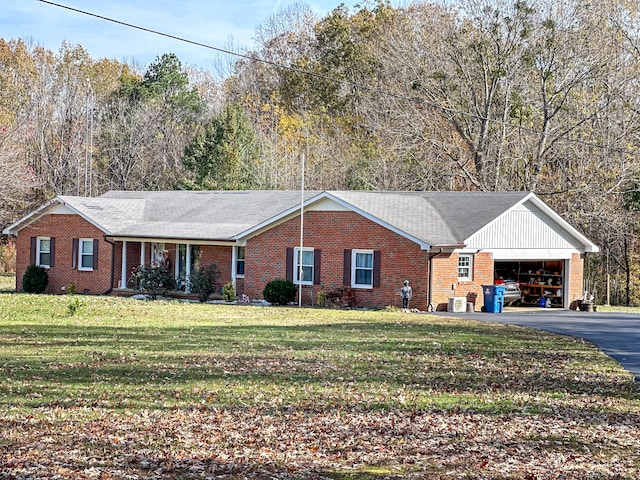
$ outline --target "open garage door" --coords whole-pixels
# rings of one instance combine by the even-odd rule
[[[565,260],[528,260],[526,261],[496,261],[494,265],[494,279],[495,283],[512,280],[519,284],[520,292],[520,300],[512,305],[533,306],[547,305],[553,307],[564,307],[565,277]]]

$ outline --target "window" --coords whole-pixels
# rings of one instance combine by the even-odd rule
[[[352,286],[362,288],[373,288],[374,284],[374,252],[371,250],[352,250]]]
[[[237,247],[236,256],[236,275],[239,277],[244,277],[245,269],[245,247]]]
[[[38,237],[37,240],[36,265],[43,267],[48,268],[52,266],[52,243],[51,238],[47,237]]]
[[[469,254],[459,254],[458,259],[458,281],[468,281],[472,280],[473,255]]]
[[[83,238],[74,238],[72,241],[72,268],[85,271],[92,271],[98,269],[98,250],[99,242],[97,239]]]
[[[321,250],[314,248],[304,248],[302,252],[302,260],[300,257],[300,247],[288,247],[286,250],[286,279],[297,284],[310,285],[320,285],[321,257]],[[297,278],[302,277],[300,282]]]
[[[94,239],[79,239],[79,251],[78,270],[94,270]]]
[[[303,248],[301,257],[300,254],[300,248],[296,247],[294,250],[294,262],[295,268],[293,273],[294,283],[309,285],[313,285],[314,281],[314,248]]]

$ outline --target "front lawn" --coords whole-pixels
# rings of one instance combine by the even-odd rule
[[[373,312],[149,302],[103,297],[1,294],[0,298],[0,478],[328,478],[332,479],[433,478],[543,479],[552,478],[638,478],[640,474],[640,395],[631,375],[593,347],[581,341],[515,327],[393,311]]]

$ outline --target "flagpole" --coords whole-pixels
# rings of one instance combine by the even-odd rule
[[[304,199],[305,177],[305,155],[303,151],[302,155],[301,178],[301,194],[300,217],[300,242],[298,264],[299,271],[298,272],[299,306],[300,308],[302,305],[302,291],[303,267],[302,263],[303,253],[303,246],[304,224]]]

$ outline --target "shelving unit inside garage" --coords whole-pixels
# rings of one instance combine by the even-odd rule
[[[563,307],[563,301],[564,281],[563,260],[554,260],[552,261],[531,261],[509,262],[496,262],[495,269],[495,278],[512,279],[519,281],[521,292],[521,305],[539,305],[541,298],[549,299],[552,306]]]

